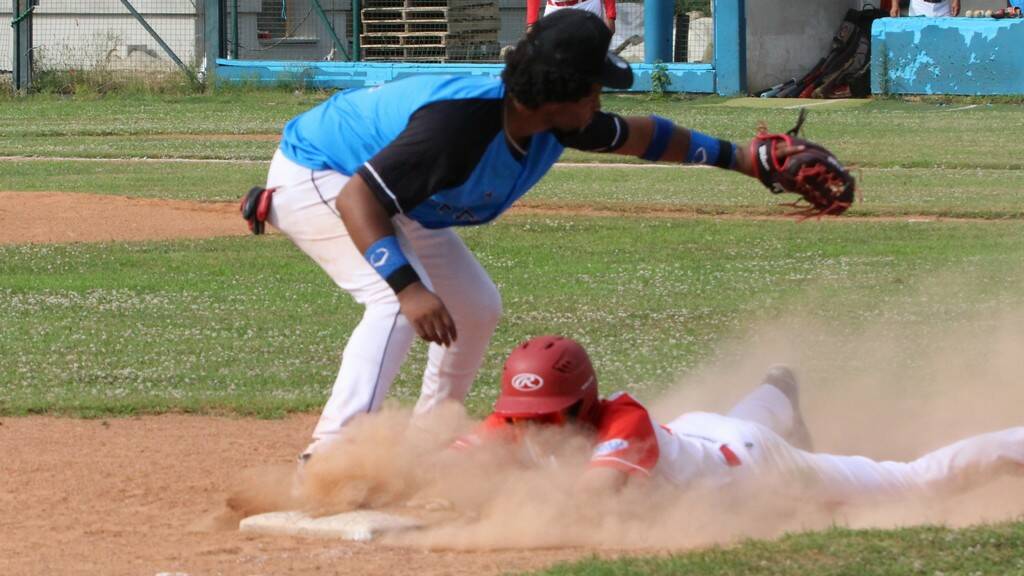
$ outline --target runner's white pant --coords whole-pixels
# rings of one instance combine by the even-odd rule
[[[960,493],[1006,475],[1024,475],[1024,426],[971,437],[936,450],[910,462],[877,461],[861,456],[846,456],[806,452],[793,447],[784,440],[792,426],[793,410],[785,396],[774,387],[762,385],[736,405],[727,416],[700,412],[685,414],[667,425],[673,435],[691,445],[679,453],[690,453],[686,460],[699,463],[700,470],[687,473],[688,479],[708,481],[713,485],[742,482],[754,490],[769,486],[781,488],[797,498],[812,499],[829,504],[866,504],[917,498],[939,497]],[[727,466],[718,453],[720,444],[728,445],[742,463],[738,466]]]
[[[333,389],[313,434],[314,444],[334,438],[345,424],[356,416],[379,409],[416,335],[414,329],[400,313],[397,296],[356,248],[333,205],[348,177],[332,170],[314,171],[294,163],[277,150],[268,172],[267,187],[276,188],[268,221],[287,236],[355,300],[365,306],[364,316],[348,340]],[[501,297],[491,279],[453,229],[430,230],[399,214],[392,219],[399,243],[423,282],[440,297],[454,319],[459,339],[448,348],[431,343],[416,412],[425,412],[448,398],[462,402],[471,387],[501,313]]]

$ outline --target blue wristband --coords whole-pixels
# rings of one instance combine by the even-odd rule
[[[690,131],[690,140],[688,152],[684,162],[688,164],[700,164],[716,166],[722,168],[734,168],[736,161],[736,146],[730,142],[712,137],[697,131]]]
[[[651,161],[659,161],[667,148],[675,128],[674,124],[668,119],[658,116],[652,116],[651,118],[654,123],[654,128],[650,143],[641,157],[646,160]]]
[[[398,239],[393,235],[380,238],[369,247],[363,255],[366,260],[390,286],[397,293],[410,284],[419,280],[419,278],[401,249]]]

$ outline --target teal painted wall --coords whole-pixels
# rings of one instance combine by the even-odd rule
[[[217,82],[247,82],[269,85],[277,83],[300,81],[312,86],[328,88],[346,88],[372,86],[411,75],[430,74],[500,75],[503,65],[497,64],[457,64],[337,62],[246,61],[219,59],[217,63]],[[662,64],[669,80],[666,91],[680,92],[711,93],[715,92],[715,70],[711,64]],[[635,80],[631,92],[647,92],[652,90],[651,75],[656,66],[645,64],[632,64]]]
[[[504,65],[499,64],[463,64],[455,63],[437,64],[415,63],[272,61],[217,59],[213,74],[217,82],[249,82],[261,84],[301,81],[313,86],[328,88],[345,88],[370,86],[415,74],[444,74],[499,75]],[[632,64],[635,76],[632,92],[647,92],[653,90],[652,75],[657,70],[664,70],[668,83],[661,87],[668,92],[709,93],[732,95],[744,92],[746,88],[746,63],[745,0],[715,0],[715,23],[714,64],[693,63]],[[668,19],[667,30],[671,31],[671,19]],[[648,0],[664,4],[666,0]]]
[[[746,12],[744,0],[715,0],[715,16],[714,61],[717,78],[715,93],[729,96],[745,93],[747,84],[746,67],[747,52],[746,47]]]
[[[1024,95],[1024,19],[910,18],[885,18],[875,22],[872,31],[872,92],[877,94]]]

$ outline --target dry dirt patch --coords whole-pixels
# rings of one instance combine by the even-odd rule
[[[6,418],[0,420],[0,573],[7,575],[34,574],[115,574],[151,575],[163,572],[197,574],[308,574],[321,571],[344,575],[415,574],[483,575],[538,568],[590,553],[584,549],[477,552],[439,552],[328,540],[258,535],[229,530],[213,530],[205,520],[220,508],[238,472],[256,464],[294,462],[295,454],[306,444],[316,416],[304,415],[270,421],[253,419],[166,415],[104,420],[88,420],[42,417]]]
[[[203,202],[138,198],[82,193],[0,191],[0,244],[195,239],[249,234],[248,229],[238,214],[238,205],[234,202]],[[583,206],[544,201],[523,201],[509,212],[516,215],[616,217],[701,218],[762,220],[794,220],[789,215],[709,214],[695,208],[682,206]],[[956,220],[929,216],[857,217],[859,219],[905,221]]]
[[[239,215],[237,204],[228,202],[202,202],[133,198],[106,195],[54,192],[0,192],[0,244],[156,240],[242,235],[249,233],[246,225]]]

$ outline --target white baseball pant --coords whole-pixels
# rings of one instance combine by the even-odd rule
[[[743,464],[733,467],[724,466],[720,457],[686,458],[691,462],[701,462],[701,470],[695,473],[713,486],[740,481],[754,490],[770,486],[789,492],[793,498],[812,499],[831,505],[854,505],[896,501],[905,499],[949,496],[977,487],[1005,475],[1024,475],[1024,426],[970,437],[924,455],[910,462],[876,461],[866,457],[811,453],[793,447],[783,438],[792,430],[794,412],[785,396],[773,387],[763,384],[735,406],[727,416],[700,412],[684,414],[667,426],[674,435],[698,445],[710,454],[717,450],[717,443],[727,444]],[[692,440],[699,437],[712,442],[696,443]],[[693,479],[694,470],[685,475]]]
[[[311,449],[336,437],[346,423],[358,415],[378,410],[415,338],[415,331],[399,310],[399,301],[390,287],[366,261],[352,241],[333,204],[349,177],[332,170],[314,171],[292,162],[278,150],[272,160],[266,186],[275,189],[269,223],[289,237],[305,253],[313,259],[337,285],[366,307],[362,318],[347,342],[334,386],[313,434]],[[463,402],[477,373],[501,314],[501,297],[489,276],[453,229],[427,229],[403,215],[392,217],[399,243],[424,284],[439,296],[453,317],[459,337],[449,348],[430,343],[416,413],[425,412],[447,399]]]
[[[951,15],[951,5],[950,0],[944,0],[938,3],[930,3],[923,0],[911,0],[908,13],[910,16],[942,17]]]
[[[558,6],[550,4],[545,4],[544,16],[547,16],[557,11],[565,9],[575,9],[590,12],[602,18],[604,17],[604,5],[603,0],[584,0],[571,6]]]

